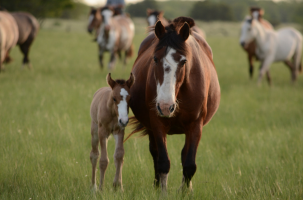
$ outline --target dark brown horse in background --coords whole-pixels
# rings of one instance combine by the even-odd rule
[[[30,48],[33,42],[36,37],[39,30],[39,23],[35,17],[29,13],[25,12],[14,12],[10,14],[14,17],[14,18],[18,26],[19,36],[17,45],[18,44],[20,48],[20,49],[24,56],[22,63],[22,69],[26,63],[27,64],[30,70],[32,66],[31,64],[28,56]]]
[[[12,15],[8,12],[1,8],[0,9],[0,72],[4,69],[2,65],[4,62],[8,62],[9,61],[8,56],[10,50],[17,44],[19,36],[18,27],[16,22]]]
[[[178,17],[168,26],[164,27],[159,20],[153,28],[155,34],[150,34],[142,41],[132,72],[137,79],[131,89],[131,97],[130,106],[135,116],[132,121],[136,124],[136,128],[128,137],[137,132],[142,131],[149,136],[149,149],[154,161],[155,179],[155,186],[161,185],[162,191],[166,191],[168,174],[170,169],[170,161],[167,150],[166,139],[167,134],[185,134],[185,144],[181,153],[181,158],[183,169],[183,178],[181,188],[191,187],[191,180],[196,171],[196,154],[199,142],[201,138],[203,126],[209,122],[219,107],[220,97],[220,88],[216,70],[213,61],[211,48],[207,43],[204,38],[191,29],[195,24],[193,19],[184,17]]]
[[[258,59],[257,55],[256,54],[256,42],[254,41],[245,47],[242,44],[242,46],[247,53],[248,57],[249,65],[249,73],[251,79],[253,75],[253,64],[254,58]],[[265,11],[258,7],[251,7],[250,10],[250,14],[251,16],[253,12],[257,12],[259,13],[259,17],[258,19],[260,23],[264,26],[264,28],[271,30],[274,30],[273,27],[267,20],[263,19],[264,12]],[[267,79],[270,79],[269,74],[267,74]]]
[[[163,25],[164,26],[168,26],[170,22],[170,20],[167,20],[164,16],[164,11],[160,11],[151,9],[147,9],[146,14],[147,12],[147,20],[148,26],[154,26],[159,19]],[[192,27],[192,30],[196,32],[201,35],[205,40],[206,38],[205,32],[198,27],[197,26],[193,26],[195,27]]]

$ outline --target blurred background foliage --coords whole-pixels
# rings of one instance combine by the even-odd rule
[[[278,2],[268,1],[236,0],[217,0],[195,1],[185,1],[175,0],[165,1],[146,0],[136,3],[126,4],[126,12],[130,13],[132,17],[146,17],[146,8],[161,10],[165,11],[165,18],[172,19],[181,15],[189,16],[204,21],[241,21],[248,13],[248,8],[251,6],[261,6],[265,11],[265,18],[270,21],[273,25],[277,25],[281,23],[288,23],[292,22],[296,23],[303,24],[303,1],[291,0]],[[71,19],[87,18],[89,7],[81,2],[81,0],[5,0],[1,0],[0,5],[10,11],[27,11],[39,18],[47,18],[51,17]]]

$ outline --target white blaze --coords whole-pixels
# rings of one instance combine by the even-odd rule
[[[113,16],[113,12],[110,10],[104,10],[102,13],[102,14],[104,18],[104,23],[105,25],[109,25],[110,18]]]
[[[149,26],[151,26],[155,25],[155,24],[157,21],[157,19],[155,15],[150,15],[147,20],[149,24]]]
[[[121,120],[123,124],[126,124],[127,120],[128,122],[128,118],[127,105],[126,98],[128,94],[128,93],[123,87],[120,92],[120,96],[121,95],[123,99],[119,102],[118,107],[118,113],[119,115],[118,119],[118,123]]]
[[[176,99],[175,98],[175,92],[176,76],[176,72],[178,67],[178,63],[174,60],[173,55],[177,51],[174,49],[170,48],[169,52],[167,54],[163,59],[163,69],[164,73],[163,82],[161,86],[159,82],[157,84],[157,103],[164,103],[171,104],[175,103]],[[181,55],[181,60],[185,59],[185,57]],[[166,71],[167,67],[168,68],[170,69]]]

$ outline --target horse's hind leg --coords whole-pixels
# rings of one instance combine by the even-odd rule
[[[91,141],[92,149],[90,153],[90,158],[92,165],[92,186],[95,191],[97,189],[96,182],[96,168],[97,162],[99,155],[98,146],[99,142],[98,131],[98,124],[97,124],[93,122],[91,124]]]
[[[114,69],[116,59],[116,55],[114,54],[117,54],[113,51],[112,53],[111,51],[110,61],[108,65],[108,69],[111,69],[109,70]]]
[[[102,70],[104,65],[103,64],[103,50],[99,45],[99,61],[100,67]]]
[[[271,77],[269,71],[267,71],[266,74],[267,81],[270,86],[271,84]]]
[[[114,136],[116,143],[115,149],[114,158],[115,163],[116,171],[115,177],[113,183],[114,188],[120,187],[123,192],[122,177],[122,171],[124,155],[124,149],[123,145],[124,135],[124,130],[121,130],[119,133],[115,134],[114,135]]]
[[[27,40],[27,41],[19,46],[21,51],[22,52],[24,56],[22,64],[22,69],[26,63],[27,64],[29,69],[33,68],[32,67],[30,63],[29,56],[28,58],[29,50],[30,46],[32,41],[31,40]]]
[[[181,154],[181,158],[183,169],[183,175],[182,184],[180,188],[182,191],[186,189],[187,188],[192,191],[192,185],[191,180],[194,175],[196,171],[196,154],[200,139],[201,139],[202,131],[202,126],[203,126],[202,122],[198,121],[196,121],[189,125],[186,132],[186,139],[184,147],[182,150]]]
[[[109,135],[106,130],[101,126],[99,126],[98,131],[100,144],[101,146],[101,155],[99,163],[100,171],[100,189],[102,190],[104,184],[104,180],[105,174],[109,161],[107,152],[107,148],[108,136]]]

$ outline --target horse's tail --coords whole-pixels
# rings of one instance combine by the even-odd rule
[[[127,137],[124,141],[125,142],[134,134],[138,132],[142,132],[142,136],[149,134],[147,132],[147,131],[146,127],[137,120],[135,116],[129,118],[130,124],[130,125],[135,127],[134,129]]]
[[[132,57],[133,56],[134,48],[133,43],[128,50],[126,52],[126,57]]]

